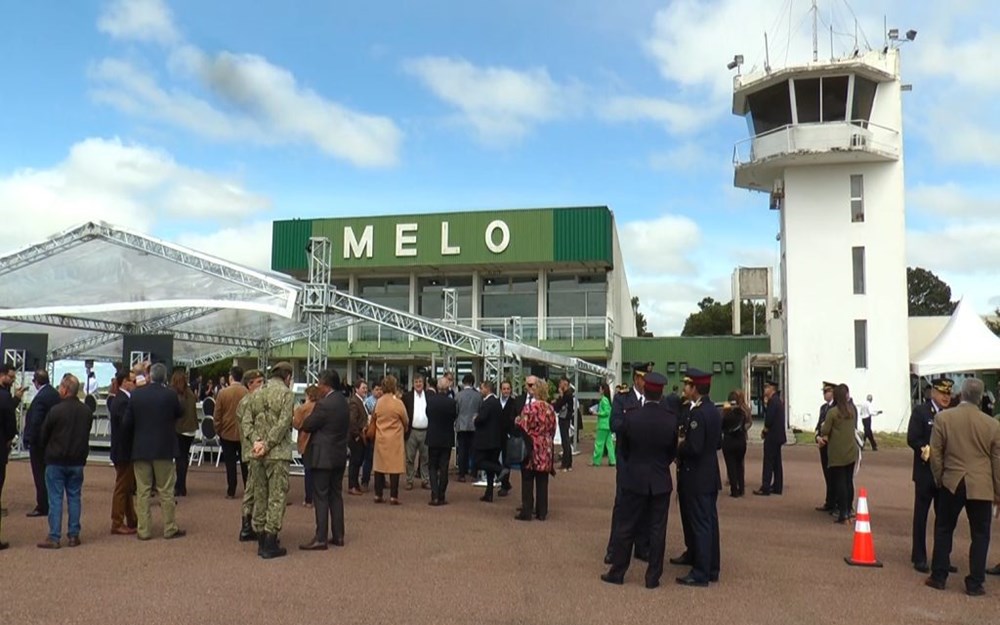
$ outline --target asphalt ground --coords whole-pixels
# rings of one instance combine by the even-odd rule
[[[599,582],[613,498],[614,469],[587,467],[587,453],[575,457],[576,469],[550,481],[550,514],[547,522],[514,522],[520,486],[515,476],[515,495],[488,505],[478,501],[482,489],[451,481],[448,507],[429,508],[427,490],[402,491],[403,506],[375,505],[369,495],[346,498],[347,546],[322,553],[296,550],[313,535],[313,512],[302,507],[302,478],[293,478],[282,541],[290,550],[288,557],[265,562],[255,556],[256,544],[237,543],[240,501],[224,499],[224,472],[212,466],[194,467],[189,475],[189,496],[180,500],[177,516],[189,536],[176,541],[143,541],[109,534],[110,498],[114,474],[106,462],[89,464],[85,473],[82,547],[48,552],[34,547],[47,534],[46,520],[24,518],[34,499],[28,462],[11,462],[4,497],[3,537],[12,547],[0,554],[0,612],[4,624],[58,624],[337,623],[616,624],[621,623],[844,624],[1000,623],[1000,578],[987,578],[985,597],[971,598],[962,593],[968,548],[967,525],[957,531],[953,561],[960,568],[944,592],[928,589],[909,563],[912,489],[909,450],[887,450],[866,454],[856,485],[868,489],[875,549],[884,569],[847,567],[843,559],[851,553],[853,529],[834,525],[830,516],[813,510],[821,501],[821,476],[815,448],[785,447],[785,495],[719,499],[723,551],[721,581],[707,589],[678,587],[672,579],[687,570],[668,565],[660,589],[644,589],[642,563],[634,563],[622,587]],[[668,524],[668,558],[683,551],[676,500]],[[752,445],[747,457],[748,491],[758,484],[761,447]],[[1000,548],[994,548],[990,565],[1000,559]]]

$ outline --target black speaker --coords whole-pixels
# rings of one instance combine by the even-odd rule
[[[45,368],[46,362],[48,339],[48,334],[30,333],[21,333],[5,332],[0,335],[0,352],[7,350],[17,350],[25,352],[25,360],[24,367],[25,371],[32,371]]]
[[[169,373],[173,369],[173,337],[169,334],[157,334],[155,335],[123,335],[123,364],[130,369],[138,362],[148,358],[151,364],[163,363]]]
[[[530,374],[543,379],[548,379],[549,371],[549,367],[546,365],[536,365],[532,364],[530,368]]]

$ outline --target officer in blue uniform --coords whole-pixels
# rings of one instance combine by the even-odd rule
[[[752,491],[755,496],[782,495],[783,489],[782,446],[786,443],[785,414],[784,405],[777,382],[770,380],[765,382],[764,397],[766,403],[764,425],[761,435],[763,439],[763,456],[762,485],[758,490]]]
[[[633,364],[633,388],[617,393],[612,402],[612,411],[610,419],[610,428],[615,432],[616,424],[620,427],[625,414],[642,406],[644,402],[644,379],[647,373],[651,372],[654,366],[654,362],[638,362]],[[619,459],[616,465],[616,494],[611,523],[611,530],[604,560],[604,564],[612,564],[612,548],[614,543],[616,528],[619,526],[621,482],[625,461]],[[647,531],[638,531],[636,535],[635,552],[635,557],[640,560],[647,560],[649,543]],[[646,527],[649,523],[640,519],[640,528]]]
[[[694,545],[690,510],[683,491],[684,487],[681,478],[681,474],[684,469],[684,459],[679,454],[676,461],[676,469],[677,475],[676,486],[679,512],[681,520],[683,539],[685,549],[681,556],[669,559],[670,565],[691,566],[693,562]],[[685,436],[690,423],[690,412],[691,402],[684,398],[678,398],[679,407],[678,426],[678,438]]]
[[[824,504],[815,510],[825,512],[832,512],[836,510],[834,489],[830,479],[830,474],[828,466],[828,447],[824,445],[819,447],[819,452],[823,477],[826,486]],[[816,441],[819,442],[821,428],[823,423],[830,408],[833,404],[833,389],[838,385],[835,383],[824,381],[822,386],[824,401],[819,410],[819,418],[815,430]]]
[[[929,463],[929,448],[932,431],[936,414],[950,406],[953,381],[944,377],[933,380],[931,387],[931,396],[929,400],[916,406],[912,411],[907,430],[907,442],[914,453],[912,477],[915,490],[912,533],[911,561],[915,570],[923,573],[929,573],[926,544],[926,529],[929,511],[935,499],[937,491]]]
[[[672,485],[670,466],[676,456],[677,416],[661,402],[666,378],[659,373],[649,372],[644,379],[644,404],[638,409],[631,410],[624,414],[613,430],[617,437],[619,456],[625,463],[618,473],[619,502],[618,524],[612,538],[612,568],[600,578],[611,584],[622,584],[631,560],[632,551],[641,533],[646,533],[648,565],[645,576],[645,587],[651,589],[659,587],[663,570],[668,512]]]
[[[717,499],[722,486],[717,455],[722,443],[722,418],[719,410],[709,396],[712,374],[689,368],[684,379],[684,398],[690,402],[686,428],[679,440],[677,455],[681,462],[678,468],[678,490],[690,517],[691,543],[689,554],[693,567],[687,575],[675,579],[679,585],[704,587],[719,579],[720,567],[720,547]]]

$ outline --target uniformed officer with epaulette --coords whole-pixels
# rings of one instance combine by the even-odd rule
[[[693,562],[694,544],[690,516],[690,511],[686,501],[683,496],[683,485],[680,478],[683,468],[684,460],[679,454],[676,459],[676,469],[677,475],[676,488],[679,512],[682,528],[682,532],[685,549],[681,555],[669,560],[670,564],[681,566],[691,566]],[[690,415],[691,402],[685,397],[681,397],[676,400],[680,402],[678,417],[678,438],[683,438],[688,430]]]
[[[678,445],[678,458],[682,461],[678,469],[679,493],[689,514],[693,553],[689,553],[693,566],[689,574],[676,578],[677,584],[702,587],[718,580],[720,571],[720,546],[717,504],[718,494],[722,486],[717,454],[722,445],[722,418],[718,409],[709,397],[711,374],[690,367],[684,379],[684,396],[690,403],[686,428]]]
[[[933,380],[931,387],[931,396],[929,400],[916,406],[912,411],[907,430],[907,443],[913,450],[914,454],[912,478],[915,490],[912,532],[911,561],[915,570],[924,573],[929,572],[926,545],[926,527],[930,508],[935,499],[937,491],[929,463],[930,453],[930,441],[936,414],[950,406],[953,381],[944,377]]]
[[[835,500],[836,498],[830,476],[828,464],[828,447],[825,445],[819,445],[819,452],[823,477],[826,486],[824,504],[815,510],[825,512],[831,512],[836,510]],[[815,430],[815,439],[818,445],[820,441],[820,431],[823,423],[830,408],[833,404],[833,391],[837,384],[832,382],[824,381],[822,386],[824,402],[820,407],[819,412],[819,418]]]
[[[672,484],[669,468],[676,454],[676,415],[661,402],[666,378],[659,373],[651,372],[645,375],[643,392],[645,401],[641,407],[627,412],[618,420],[615,432],[618,441],[619,457],[626,461],[618,473],[618,493],[619,507],[616,530],[613,534],[612,561],[611,569],[601,577],[602,581],[614,584],[622,584],[631,559],[632,550],[641,533],[646,533],[649,544],[647,552],[648,562],[645,578],[646,588],[652,589],[659,586],[663,570],[668,513]]]
[[[627,412],[640,408],[645,400],[643,395],[645,375],[653,370],[654,362],[633,363],[633,384],[632,389],[617,393],[612,402],[612,410],[610,420],[610,425],[612,432],[621,425],[623,417]],[[610,565],[612,561],[612,547],[614,543],[616,529],[619,523],[620,507],[620,484],[624,462],[619,458],[616,464],[616,494],[611,523],[611,529],[604,562]],[[648,549],[649,545],[648,532],[642,529],[648,527],[648,520],[642,518],[639,525],[640,531],[636,533],[635,552],[635,557],[644,561],[648,559]]]

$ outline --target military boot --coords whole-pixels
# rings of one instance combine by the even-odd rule
[[[250,516],[243,516],[242,521],[241,530],[239,536],[239,542],[249,542],[257,539],[257,533],[253,530]]]
[[[265,544],[266,534],[263,532],[256,532],[256,539],[258,543],[258,550],[257,555],[264,558],[265,548]]]
[[[287,555],[287,549],[278,545],[277,538],[277,534],[265,534],[264,550],[261,556],[264,559],[271,559],[281,557]]]

